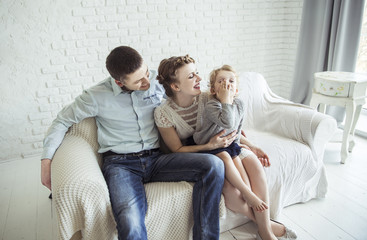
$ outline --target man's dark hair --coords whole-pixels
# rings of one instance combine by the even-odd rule
[[[143,59],[139,53],[134,49],[130,47],[126,46],[119,46],[112,50],[108,56],[106,60],[106,67],[110,74],[112,78],[119,81],[124,80],[125,76],[134,72],[142,66]]]

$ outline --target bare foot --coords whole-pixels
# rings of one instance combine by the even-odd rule
[[[249,192],[249,193],[245,195],[243,193],[243,198],[247,201],[248,205],[252,207],[255,210],[261,212],[266,211],[264,210],[268,209],[268,205],[254,194],[253,192]]]

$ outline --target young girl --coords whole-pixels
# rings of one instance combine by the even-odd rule
[[[210,75],[210,91],[211,95],[208,102],[206,103],[202,118],[201,128],[195,130],[197,131],[193,134],[193,138],[196,144],[204,144],[208,142],[210,138],[224,130],[226,131],[224,136],[234,131],[236,132],[237,136],[235,140],[230,145],[223,148],[219,148],[205,152],[214,154],[224,161],[226,173],[225,171],[226,178],[230,183],[240,191],[243,197],[254,210],[259,211],[263,211],[268,208],[267,203],[266,203],[256,196],[245,182],[244,175],[245,170],[242,164],[238,165],[234,165],[234,158],[239,158],[241,151],[239,144],[242,123],[244,118],[244,108],[243,101],[235,96],[238,92],[236,74],[232,67],[228,65],[223,65],[222,67],[212,71]]]

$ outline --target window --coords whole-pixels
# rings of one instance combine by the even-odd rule
[[[362,25],[360,41],[358,53],[357,62],[355,72],[366,73],[367,75],[367,13],[366,4],[365,2],[363,21]],[[356,134],[363,135],[361,136],[367,137],[367,102],[363,107],[361,113],[361,114],[356,127]],[[367,91],[366,94],[367,96]]]

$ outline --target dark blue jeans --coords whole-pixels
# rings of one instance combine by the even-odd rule
[[[118,234],[120,240],[139,239],[147,239],[147,234],[144,221],[147,208],[147,201],[143,184],[150,182],[163,182],[182,181],[195,182],[193,192],[193,207],[194,217],[193,240],[204,240],[219,239],[219,206],[224,178],[224,166],[222,161],[217,157],[211,154],[195,153],[182,153],[162,154],[158,152],[146,157],[124,157],[120,155],[105,156],[102,170],[108,186],[111,200],[112,208],[117,225]]]

